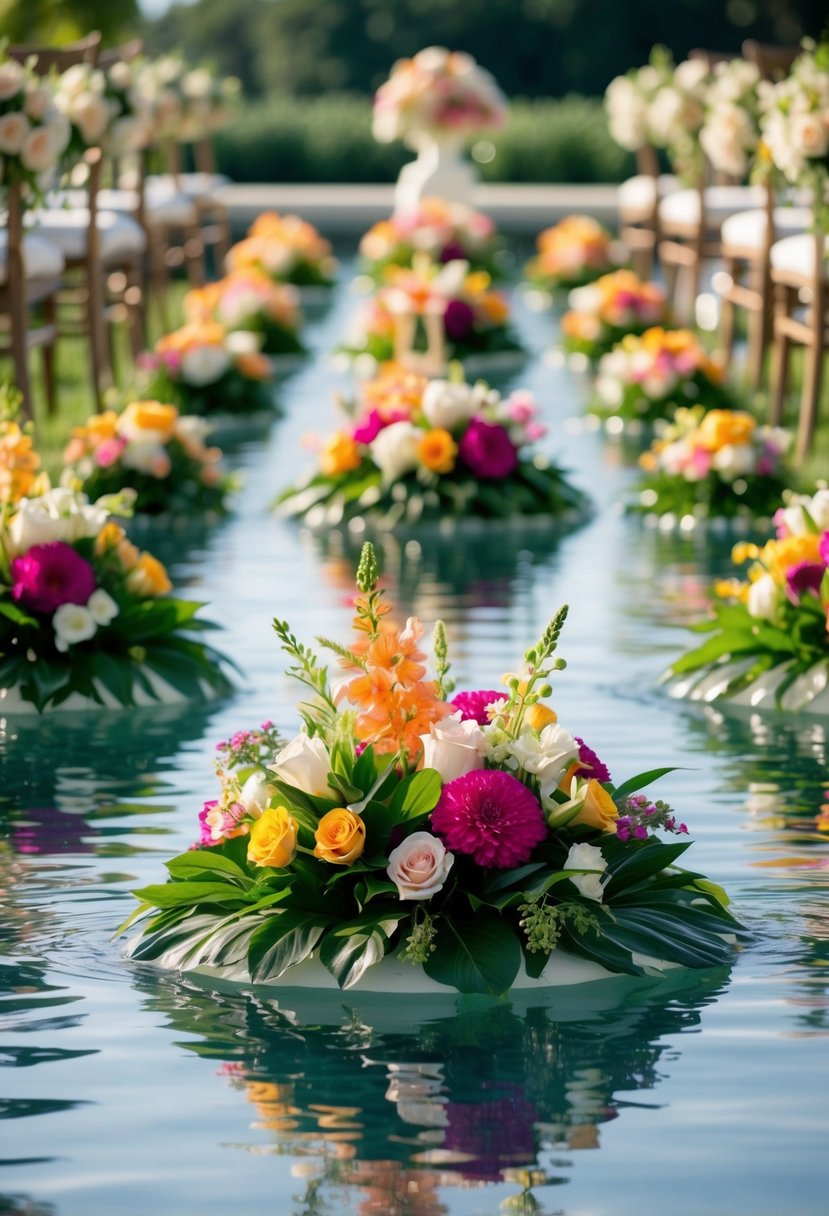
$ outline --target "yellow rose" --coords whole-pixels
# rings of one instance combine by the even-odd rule
[[[333,476],[359,468],[361,460],[356,443],[353,438],[344,432],[337,432],[327,442],[320,455],[320,467],[323,474],[327,476]]]
[[[726,445],[742,445],[750,442],[756,428],[755,419],[747,413],[739,411],[721,410],[711,410],[703,418],[698,428],[696,437],[698,444],[712,451],[717,451]]]
[[[122,416],[122,427],[131,425],[141,430],[149,430],[159,432],[165,440],[172,436],[178,417],[178,411],[175,406],[165,404],[152,400],[134,402],[129,405]]]
[[[435,428],[425,433],[418,443],[418,456],[423,466],[428,469],[441,474],[449,473],[454,466],[457,452],[457,446],[450,433],[442,428]]]
[[[263,814],[251,825],[247,855],[248,861],[260,866],[280,868],[290,865],[296,854],[298,827],[297,822],[284,805],[264,810]]]
[[[95,555],[100,556],[113,548],[116,548],[120,542],[124,540],[125,534],[123,527],[113,521],[109,521],[104,524],[95,541]]]
[[[580,824],[598,829],[604,832],[615,832],[618,815],[618,810],[610,795],[596,779],[589,779],[587,792],[583,806],[570,824]]]
[[[768,541],[759,554],[759,558],[766,570],[782,585],[785,581],[787,572],[791,567],[803,562],[817,563],[821,561],[820,550],[821,536],[816,533],[808,533]]]
[[[539,732],[547,725],[557,722],[557,714],[549,707],[540,703],[536,703],[527,710],[525,716],[525,722],[530,728]]]
[[[330,811],[323,816],[315,832],[316,846],[314,850],[314,856],[334,864],[349,865],[362,854],[365,843],[366,827],[360,816],[345,808],[338,808]]]
[[[145,552],[140,554],[137,561],[129,573],[126,581],[128,589],[134,594],[142,598],[148,598],[160,596],[171,592],[172,584],[162,563],[149,553]],[[122,541],[122,546],[129,543]]]

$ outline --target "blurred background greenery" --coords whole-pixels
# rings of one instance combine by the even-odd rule
[[[738,52],[745,37],[792,45],[805,35],[818,36],[827,20],[826,0],[443,0],[191,0],[0,0],[0,28],[14,41],[61,43],[97,27],[109,45],[138,32],[152,55],[179,49],[191,63],[205,62],[243,82],[245,110],[218,140],[220,167],[237,181],[392,181],[409,154],[398,146],[378,146],[370,136],[370,97],[396,59],[433,43],[468,51],[493,72],[506,93],[517,101],[505,132],[472,148],[483,177],[490,180],[591,182],[620,180],[631,161],[610,141],[599,100],[611,77],[645,61],[654,42],[666,45],[679,60],[693,47]]]

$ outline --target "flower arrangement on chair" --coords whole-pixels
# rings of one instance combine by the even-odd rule
[[[235,481],[221,470],[222,450],[204,444],[210,425],[202,418],[193,415],[181,416],[175,406],[153,401],[134,401],[120,414],[111,410],[91,416],[84,425],[75,428],[63,454],[64,468],[62,484],[81,490],[93,501],[128,487],[135,493],[134,511],[144,514],[196,511],[223,511]]]
[[[269,722],[222,745],[217,763],[220,797],[203,806],[199,844],[167,864],[171,880],[134,892],[141,903],[122,929],[143,916],[142,934],[129,946],[132,959],[189,968],[237,960],[230,972],[253,982],[292,981],[291,971],[314,956],[343,989],[357,985],[388,955],[413,963],[434,983],[464,992],[503,994],[520,978],[554,977],[558,952],[577,954],[609,970],[639,974],[666,963],[702,967],[726,962],[742,929],[726,909],[724,893],[698,875],[675,866],[688,842],[665,843],[655,832],[687,833],[669,806],[639,791],[666,770],[662,768],[615,786],[596,752],[557,723],[549,677],[565,665],[555,654],[567,609],[560,610],[499,691],[453,693],[445,629],[438,623],[434,641],[436,678],[428,676],[420,621],[395,624],[378,585],[373,549],[365,545],[358,569],[353,638],[348,644],[319,639],[338,658],[342,680],[335,693],[324,663],[279,620],[274,625],[295,676],[310,693],[300,708],[305,730],[283,747]]]
[[[532,285],[552,293],[573,289],[592,282],[608,273],[625,261],[625,252],[603,226],[590,216],[572,215],[566,217],[553,226],[541,232],[536,241],[537,254],[526,266],[525,275]]]
[[[700,405],[706,408],[730,408],[734,403],[733,393],[725,386],[723,367],[710,356],[692,330],[671,330],[656,326],[639,335],[629,334],[600,359],[595,384],[596,399],[591,406],[593,412],[645,423],[671,419],[680,407]]]
[[[365,516],[380,526],[435,521],[448,517],[506,519],[543,515],[553,517],[584,514],[585,498],[571,486],[561,469],[531,448],[547,431],[537,420],[537,407],[531,393],[519,390],[504,398],[482,381],[466,384],[455,367],[449,380],[429,379],[393,364],[384,367],[378,377],[362,385],[362,400],[348,429],[335,432],[320,450],[318,470],[282,493],[278,501],[284,512],[322,522]]]
[[[673,61],[664,47],[654,47],[649,63],[638,69],[632,69],[624,75],[614,78],[607,87],[604,100],[611,136],[617,144],[629,151],[636,152],[645,145],[659,145],[662,132],[656,130],[651,119],[651,108],[660,91],[670,84],[674,68]]]
[[[0,200],[4,200],[10,183],[20,183],[23,203],[34,202],[55,183],[56,176],[67,160],[72,132],[70,123],[56,104],[54,83],[48,79],[37,77],[28,65],[22,65],[7,56],[0,45]]]
[[[621,268],[569,293],[570,310],[560,319],[564,350],[582,354],[592,361],[596,361],[629,334],[640,334],[653,327],[666,324],[668,311],[666,293],[660,285],[642,280],[631,270]]]
[[[226,258],[226,269],[231,273],[242,270],[257,270],[269,276],[274,282],[291,284],[297,287],[332,287],[337,269],[330,242],[323,238],[313,225],[295,215],[280,215],[274,212],[265,212],[258,216],[251,226],[245,239],[232,246]]]
[[[141,365],[147,377],[144,389],[147,398],[175,404],[183,414],[247,414],[276,410],[276,403],[269,387],[273,374],[271,360],[260,352],[258,335],[247,332],[230,332],[218,321],[192,320],[158,340],[153,351],[142,356]]]
[[[234,271],[220,280],[187,292],[183,300],[184,315],[188,321],[206,323],[215,320],[230,332],[240,331],[260,335],[262,353],[266,355],[300,354],[306,351],[299,335],[303,321],[296,288],[288,284],[276,282],[263,272],[252,267]]]
[[[677,677],[673,694],[701,700],[734,700],[754,708],[772,707],[829,714],[829,491],[825,485],[811,495],[784,494],[785,505],[775,513],[776,536],[761,546],[742,542],[734,546],[733,559],[736,564],[750,563],[747,580],[732,579],[719,582],[711,618],[693,627],[707,636],[704,641],[673,664],[668,676]]]
[[[123,528],[109,517],[114,510],[123,513],[127,504],[110,496],[91,504],[85,495],[67,488],[49,489],[43,480],[32,482],[34,457],[15,423],[5,423],[0,440],[0,546],[0,679],[6,711],[15,697],[41,711],[79,697],[94,705],[129,706],[173,699],[199,698],[228,690],[223,657],[197,637],[209,624],[195,617],[201,604],[170,597],[172,587],[164,566],[148,552],[141,552],[127,540]]]
[[[457,260],[465,260],[472,271],[484,271],[491,276],[497,276],[497,241],[495,225],[489,217],[464,204],[452,202],[436,197],[428,197],[421,200],[416,209],[375,223],[361,239],[359,249],[365,270],[377,283],[382,283],[387,268],[396,266],[412,268],[416,257],[427,255],[432,262],[442,264]]]
[[[776,84],[764,80],[758,86],[761,138],[772,163],[789,184],[807,189],[814,198],[826,202],[825,193],[829,169],[829,130],[825,117],[829,109],[829,41],[817,46],[806,40],[803,52],[794,63],[789,74]],[[817,219],[825,231],[829,224],[825,214]]]
[[[384,283],[362,308],[342,349],[351,356],[370,355],[380,364],[400,356],[400,318],[412,318],[423,323],[425,330],[414,335],[414,350],[425,350],[427,346],[425,327],[430,317],[440,318],[446,358],[462,360],[471,356],[522,350],[509,325],[510,309],[505,295],[492,289],[490,276],[484,272],[471,272],[466,261],[452,261],[441,267],[419,257],[414,268],[389,267],[384,277]]]
[[[645,474],[638,486],[638,498],[630,509],[665,516],[705,518],[771,516],[788,480],[783,460],[789,444],[789,434],[781,429],[758,425],[753,416],[743,411],[711,410],[698,406],[678,409],[673,423],[667,426],[639,460]]]

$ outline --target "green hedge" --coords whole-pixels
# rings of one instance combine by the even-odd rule
[[[371,136],[371,106],[367,100],[350,94],[328,96],[298,101],[275,99],[248,105],[231,126],[217,137],[219,168],[237,182],[392,182],[412,153],[400,144],[380,145]],[[519,101],[512,104],[508,125],[501,131],[478,142],[472,149],[483,179],[492,181],[589,183],[619,181],[632,170],[632,159],[610,139],[601,104],[598,100],[572,96],[559,101]]]

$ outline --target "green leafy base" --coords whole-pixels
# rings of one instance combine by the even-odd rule
[[[650,398],[642,392],[641,386],[633,384],[625,386],[621,400],[617,405],[610,406],[599,400],[595,400],[590,404],[589,412],[602,418],[619,417],[627,421],[652,423],[663,420],[672,421],[678,408],[702,405],[706,410],[719,409],[735,410],[743,407],[729,386],[717,384],[700,372],[676,385],[670,393],[658,398]]]
[[[202,386],[189,385],[172,377],[161,367],[150,376],[144,390],[149,397],[177,407],[182,414],[211,415],[248,415],[267,411],[271,413],[281,412],[275,398],[269,381],[248,379],[232,368],[213,383]]]
[[[645,514],[686,516],[691,515],[700,519],[771,518],[779,506],[786,481],[778,476],[758,476],[740,479],[746,487],[742,494],[736,494],[732,483],[725,482],[715,474],[710,474],[702,480],[690,482],[681,477],[660,473],[644,477],[638,484],[640,499],[628,504],[626,509],[631,512]]]
[[[473,334],[462,342],[447,343],[447,357],[453,360],[464,361],[475,356],[510,352],[523,353],[524,348],[509,326],[502,326]],[[340,346],[338,351],[353,358],[368,355],[372,357],[379,363],[389,362],[394,356],[394,342],[391,336],[369,335],[364,345],[359,347]],[[420,334],[414,348],[419,351],[426,351],[425,335]]]
[[[568,354],[584,354],[591,363],[597,363],[601,356],[608,353],[625,337],[629,335],[639,335],[661,322],[650,322],[652,323],[623,328],[604,326],[599,336],[593,340],[580,339],[566,336],[562,336],[562,349]]]
[[[271,356],[291,354],[303,354],[308,353],[297,332],[266,316],[260,316],[253,319],[240,328],[248,332],[253,332],[262,335],[262,353]]]
[[[282,493],[275,504],[281,511],[291,516],[316,518],[321,525],[332,526],[360,517],[368,517],[379,527],[440,521],[450,515],[457,518],[508,519],[525,516],[547,515],[554,517],[587,513],[586,497],[571,485],[562,469],[538,458],[534,461],[522,461],[513,475],[503,481],[489,482],[477,479],[463,470],[422,481],[415,472],[389,485],[384,485],[380,471],[367,459],[358,470],[333,476],[317,473]]]

